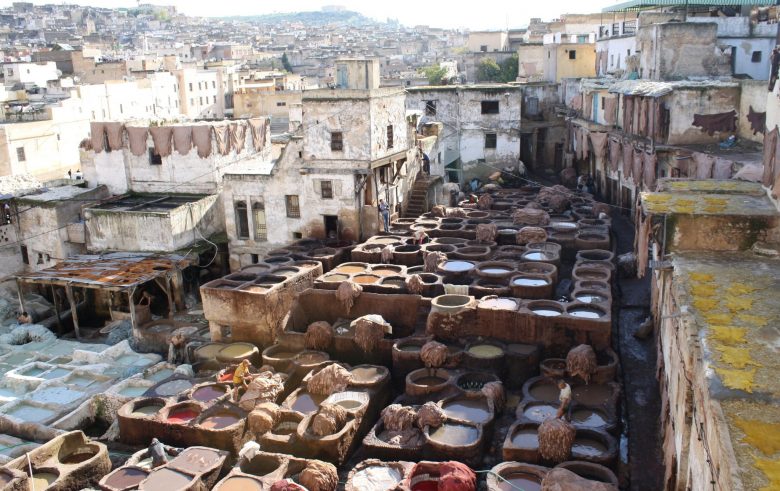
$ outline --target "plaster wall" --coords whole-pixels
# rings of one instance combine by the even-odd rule
[[[753,134],[750,123],[747,118],[751,108],[756,112],[765,112],[767,109],[767,85],[766,81],[758,80],[744,80],[740,82],[741,88],[739,104],[738,135],[739,138],[751,140],[759,143],[763,143],[763,134],[759,133]]]
[[[677,89],[667,98],[666,103],[670,110],[669,136],[666,142],[670,145],[704,143],[716,143],[730,135],[716,132],[711,136],[700,128],[692,125],[694,114],[713,114],[729,112],[740,108],[740,92],[739,87],[709,87],[705,89]]]

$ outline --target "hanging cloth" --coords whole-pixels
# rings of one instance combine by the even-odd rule
[[[156,153],[162,157],[165,157],[170,155],[172,151],[172,146],[171,144],[172,140],[173,128],[169,126],[157,126],[150,128],[151,135],[153,140]]]
[[[605,122],[609,125],[615,125],[617,118],[617,104],[618,100],[617,97],[606,97],[604,104],[604,114]]]
[[[218,153],[222,155],[226,155],[230,152],[229,129],[227,125],[213,125],[214,134],[216,141]]]
[[[698,152],[693,154],[693,161],[695,164],[695,179],[709,179],[712,177],[712,173],[714,162],[714,158],[710,155]]]
[[[192,147],[192,126],[175,126],[173,129],[173,142],[175,150],[182,155],[188,154]]]
[[[264,148],[266,139],[266,118],[254,118],[249,120],[250,129],[252,137],[254,147],[255,151],[260,151]]]
[[[595,157],[597,161],[603,164],[605,159],[606,154],[606,150],[607,140],[608,136],[607,133],[597,133],[593,132],[589,134]]]
[[[105,131],[107,135],[108,144],[111,151],[116,151],[120,150],[123,146],[123,131],[124,127],[123,123],[117,122],[107,122],[109,123],[104,123]]]
[[[609,141],[609,166],[611,171],[616,172],[620,169],[619,168],[622,156],[622,146],[620,140],[612,137]]]
[[[641,183],[643,178],[643,174],[644,152],[638,149],[634,149],[632,159],[632,176],[634,184],[637,187],[641,186]]]
[[[206,158],[211,154],[212,150],[211,125],[201,124],[203,125],[198,125],[192,126],[192,136],[193,142],[197,150],[198,156],[201,158]]]
[[[650,191],[655,191],[656,187],[657,171],[657,155],[654,151],[653,153],[644,153],[643,162],[643,183],[645,188]]]
[[[712,175],[713,179],[729,179],[732,177],[733,171],[732,173],[733,162],[729,160],[719,157],[715,157]]]
[[[133,155],[137,156],[141,156],[147,153],[148,144],[147,143],[149,131],[147,127],[130,127],[126,127],[128,137],[130,150]]]
[[[626,179],[632,176],[633,166],[633,147],[632,143],[628,140],[624,140],[622,145],[623,163],[623,168],[622,169],[623,173],[623,177]]]
[[[101,122],[90,122],[91,135],[92,147],[95,153],[99,153],[104,150],[105,134],[105,124]]]
[[[238,154],[242,152],[244,148],[246,135],[246,124],[242,121],[237,121],[239,122],[230,123],[229,127],[230,129],[230,140],[232,149]]]

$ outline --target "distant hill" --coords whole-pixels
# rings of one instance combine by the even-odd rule
[[[301,12],[279,13],[261,15],[239,16],[224,17],[227,19],[233,19],[256,22],[266,24],[285,22],[298,22],[313,25],[321,25],[337,23],[341,24],[362,25],[375,24],[375,21],[357,12],[345,10],[338,11],[317,11]]]

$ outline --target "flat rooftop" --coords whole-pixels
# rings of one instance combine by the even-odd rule
[[[767,195],[760,183],[732,180],[710,180],[660,179],[657,192],[643,192],[640,196],[642,208],[646,213],[659,215],[668,214],[681,214],[709,216],[777,216],[778,211]]]
[[[127,212],[165,212],[187,204],[196,202],[208,195],[184,195],[162,194],[140,194],[138,195],[129,195],[91,207],[92,210],[105,210]]]
[[[673,259],[675,279],[675,295],[680,311],[690,313],[692,334],[699,339],[699,349],[694,348],[694,356],[701,357],[710,398],[720,404],[730,440],[745,489],[775,489],[780,475],[780,380],[780,327],[780,303],[776,297],[780,287],[780,259],[771,259],[748,252],[736,253],[697,253],[676,254]]]
[[[95,188],[89,188],[67,185],[69,186],[63,186],[51,188],[39,188],[42,190],[40,193],[28,194],[20,198],[22,201],[36,203],[54,202],[71,200],[85,193],[91,193],[95,191]],[[96,197],[94,201],[98,201]]]

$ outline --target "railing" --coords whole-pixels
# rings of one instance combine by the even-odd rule
[[[636,33],[637,23],[636,19],[631,21],[625,21],[623,24],[623,34],[626,35],[632,35]]]

